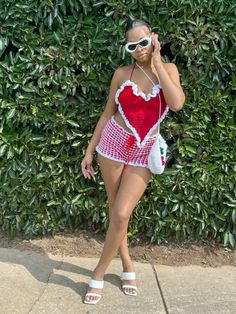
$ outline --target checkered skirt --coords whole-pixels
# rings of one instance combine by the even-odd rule
[[[135,136],[127,131],[115,121],[114,116],[112,116],[108,121],[103,130],[98,144],[95,149],[97,153],[109,159],[123,163],[127,165],[146,167],[148,168],[148,155],[155,140],[156,135],[149,137],[144,147],[139,148],[136,144]]]

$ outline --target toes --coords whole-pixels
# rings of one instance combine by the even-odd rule
[[[125,288],[125,292],[129,294],[135,295],[137,293],[136,290],[137,289],[129,288]]]
[[[137,291],[136,293],[136,289],[132,288],[126,288],[125,291],[129,294],[136,295]]]
[[[88,296],[84,299],[86,299],[86,301],[91,302],[96,301],[98,298],[94,296]]]
[[[85,300],[89,302],[94,301],[98,299],[98,297],[94,296],[87,296],[86,295]]]

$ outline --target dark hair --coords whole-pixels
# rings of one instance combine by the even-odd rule
[[[139,19],[135,19],[133,20],[129,20],[127,23],[125,31],[125,35],[127,35],[127,32],[135,27],[142,26],[146,26],[151,32],[151,28],[150,26],[146,21]]]

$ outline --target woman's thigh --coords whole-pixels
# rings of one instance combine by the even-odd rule
[[[102,156],[101,156],[98,152],[97,159],[101,173],[105,186],[105,187],[107,194],[110,209],[112,205],[116,196],[117,192],[119,188],[121,178],[124,167],[124,164],[120,163],[121,162],[114,161]]]
[[[115,208],[119,215],[127,217],[131,215],[132,211],[143,194],[147,186],[151,176],[151,172],[147,168],[143,167],[139,167],[127,165],[125,168],[124,164],[114,161],[102,156],[98,152],[98,156],[97,158],[102,177],[104,181],[105,187],[107,193],[110,210],[111,209]]]
[[[119,186],[112,208],[115,216],[127,221],[132,213],[133,210],[138,202],[142,196],[146,188],[151,177],[151,173],[148,168],[142,167],[131,166],[127,165],[122,173]]]

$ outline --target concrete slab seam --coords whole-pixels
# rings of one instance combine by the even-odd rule
[[[44,288],[41,293],[35,301],[32,306],[29,312],[27,313],[29,314],[31,313],[36,303],[39,302],[39,301],[43,295],[47,287],[50,280],[51,275],[53,274],[55,269],[58,270],[60,269],[63,264],[64,261],[62,256],[62,261],[60,263],[58,267],[53,268],[51,272],[49,273],[47,281],[44,287]]]
[[[164,308],[166,312],[166,314],[170,314],[169,313],[166,302],[165,301],[165,300],[161,287],[160,283],[158,279],[157,273],[153,264],[151,262],[150,264],[153,270],[155,278],[156,278],[157,285],[160,293],[161,297],[164,307]]]

